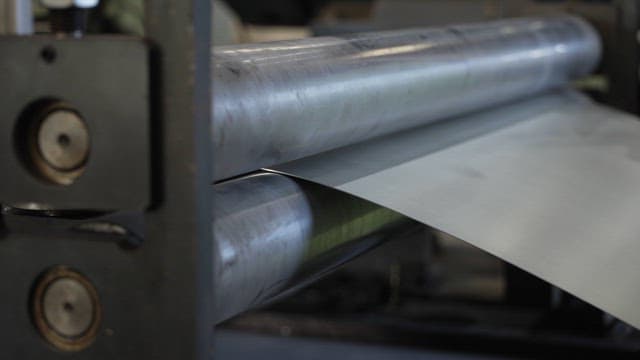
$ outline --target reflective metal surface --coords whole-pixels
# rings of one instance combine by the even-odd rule
[[[216,254],[215,283],[215,319],[219,322],[245,310],[261,305],[320,277],[347,261],[373,247],[385,239],[386,231],[412,222],[397,213],[337,191],[316,185],[293,180],[282,175],[264,173],[219,184],[214,187],[214,227]]]
[[[222,179],[260,168],[304,157],[448,117],[528,96],[559,85],[589,73],[598,61],[601,50],[599,40],[594,30],[582,20],[572,17],[552,17],[535,19],[516,19],[481,24],[375,33],[250,45],[244,45],[215,48],[213,57],[214,77],[213,129],[215,178]]]
[[[81,335],[88,330],[93,321],[94,306],[93,301],[89,292],[80,282],[70,278],[61,278],[51,283],[48,287],[43,297],[43,304],[45,320],[51,325],[52,329],[62,336],[70,338],[77,337]]]
[[[24,165],[37,177],[47,183],[66,186],[73,184],[85,171],[91,152],[91,137],[88,125],[79,113],[67,104],[57,101],[44,101],[33,105],[33,110],[25,110],[21,127],[16,127],[16,145],[29,156],[23,156]]]
[[[33,33],[34,29],[34,22],[32,8],[32,1],[26,0],[0,0],[0,35],[7,34],[28,35]]]
[[[102,315],[100,300],[96,289],[89,279],[76,271],[65,266],[56,266],[49,269],[36,280],[31,296],[31,317],[36,328],[40,334],[47,342],[58,350],[66,352],[77,352],[90,346],[95,340],[98,335],[101,323]]]
[[[37,134],[37,142],[38,150],[47,163],[58,170],[65,171],[75,170],[84,164],[89,154],[90,147],[89,132],[87,127],[83,120],[74,112],[66,110],[58,110],[49,114],[42,122],[39,127]]]
[[[636,117],[595,104],[575,93],[566,92],[547,95],[484,112],[443,122],[280,166],[277,170],[321,183],[374,202],[451,234],[518,266],[635,326],[640,328],[640,288],[637,284],[640,271],[640,223],[637,218],[640,210],[640,124]]]

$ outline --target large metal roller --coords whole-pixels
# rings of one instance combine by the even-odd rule
[[[272,301],[278,296],[316,279],[343,263],[380,243],[389,231],[411,223],[408,219],[394,212],[338,191],[312,184],[295,181],[282,175],[264,173],[219,184],[214,187],[214,226],[216,255],[215,284],[215,311],[216,323],[250,308]]]
[[[561,85],[589,73],[598,62],[601,48],[597,34],[586,22],[574,17],[563,16],[546,18],[517,19],[470,25],[397,31],[216,48],[213,55],[214,75],[213,129],[215,178],[221,179],[351,144],[367,139],[526,96]]]

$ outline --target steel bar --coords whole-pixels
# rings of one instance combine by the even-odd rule
[[[271,301],[281,294],[295,289],[327,273],[339,265],[377,245],[384,239],[388,231],[411,223],[408,219],[394,212],[368,202],[334,190],[317,185],[293,180],[285,176],[269,173],[256,175],[219,184],[214,187],[214,227],[216,255],[215,260],[215,320],[219,322],[245,310]]]
[[[597,33],[580,18],[561,16],[548,18],[516,19],[479,24],[307,39],[302,40],[215,48],[213,56],[213,84],[215,99],[213,106],[214,176],[219,180],[264,167],[300,158],[394,132],[538,93],[567,83],[590,72],[599,60],[601,48]]]

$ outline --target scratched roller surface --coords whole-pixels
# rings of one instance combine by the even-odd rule
[[[640,312],[636,307],[640,300],[640,220],[640,124],[635,117],[597,104],[574,92],[564,91],[546,95],[351,146],[271,168],[275,171],[317,182],[374,202],[455,236],[522,268],[635,326],[640,328]]]
[[[217,48],[213,51],[213,130],[215,180],[223,180],[264,167],[332,187],[368,200],[456,236],[538,276],[640,328],[640,312],[634,309],[639,300],[640,246],[640,124],[635,117],[603,107],[574,92],[559,89],[590,73],[599,61],[601,45],[594,29],[581,19],[563,16],[512,20],[438,28],[418,29]]]
[[[601,45],[594,29],[578,17],[560,17],[513,19],[486,23],[349,35],[342,37],[321,37],[290,41],[217,47],[213,52],[213,164],[216,181],[226,179],[261,168],[301,158],[436,121],[534,95],[547,90],[560,87],[591,72],[599,61]]]

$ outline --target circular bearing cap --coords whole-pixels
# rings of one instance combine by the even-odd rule
[[[89,346],[96,339],[101,320],[101,311],[97,291],[87,278],[77,272],[62,266],[58,266],[46,272],[37,282],[34,290],[32,302],[32,311],[35,325],[42,336],[51,344],[60,350],[67,351],[79,351]]]
[[[90,149],[89,131],[86,125],[76,112],[68,110],[55,110],[47,115],[41,122],[37,132],[37,142],[38,150],[45,162],[50,166],[60,171],[71,171],[80,168],[86,161],[88,157]]]

